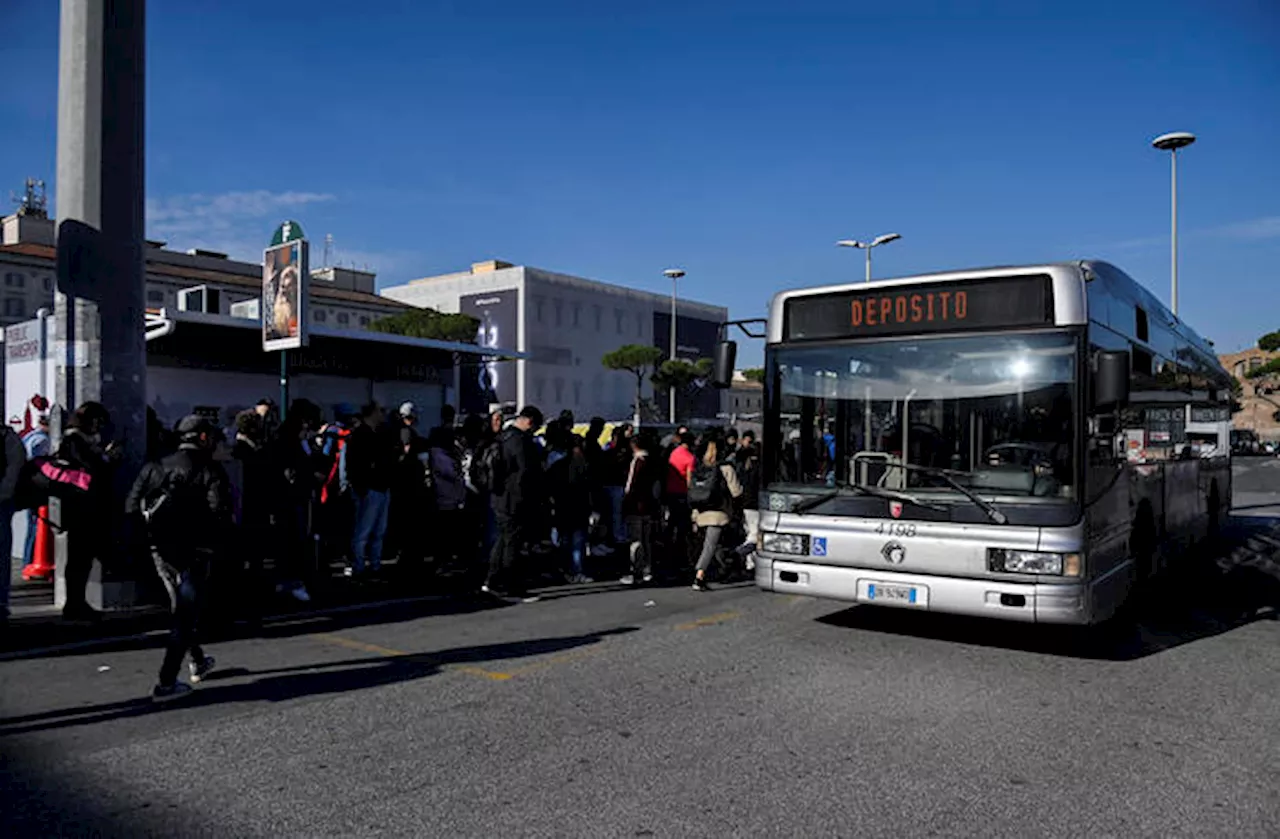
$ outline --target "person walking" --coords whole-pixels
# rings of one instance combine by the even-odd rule
[[[345,450],[346,477],[350,487],[355,507],[350,576],[360,578],[367,569],[376,575],[381,569],[383,542],[387,528],[394,452],[380,431],[383,421],[383,409],[376,402],[365,405],[349,437]]]
[[[759,454],[755,442],[755,434],[747,429],[742,435],[737,449],[734,453],[734,465],[743,489],[743,494],[740,500],[745,532],[745,540],[739,551],[743,556],[746,571],[753,571],[755,566],[754,554],[759,528],[760,512],[758,508],[758,499],[760,487],[760,477]]]
[[[661,521],[664,469],[659,457],[652,453],[658,448],[656,440],[644,432],[629,439],[627,445],[631,455],[624,487],[622,507],[629,539],[630,569],[619,581],[624,585],[634,585],[636,581],[651,582],[654,576],[654,542]]]
[[[694,591],[708,591],[706,572],[715,556],[724,529],[731,523],[734,512],[734,502],[743,492],[734,468],[728,460],[720,457],[717,440],[709,434],[700,447],[696,465],[690,476],[688,487],[688,503],[693,510],[694,524],[702,534],[701,550],[695,568]]]
[[[193,415],[182,419],[177,426],[179,449],[159,462],[145,464],[126,499],[125,512],[142,517],[155,568],[170,598],[171,615],[169,640],[152,697],[154,701],[167,701],[190,693],[191,686],[177,681],[185,656],[191,654],[188,670],[191,683],[199,683],[215,666],[214,658],[205,654],[199,642],[199,614],[204,585],[213,559],[223,549],[223,540],[230,526],[231,499],[228,477],[220,465],[213,460],[215,429],[206,419]]]
[[[534,432],[543,425],[543,414],[535,406],[525,406],[510,427],[504,430],[499,440],[500,449],[494,463],[493,486],[493,504],[497,529],[497,537],[491,553],[489,575],[481,591],[499,596],[509,595],[531,600],[527,595],[526,572],[521,563],[521,553],[527,548],[545,498],[544,476],[541,449],[534,438]]]

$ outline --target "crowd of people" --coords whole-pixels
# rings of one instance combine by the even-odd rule
[[[252,618],[267,592],[308,602],[313,587],[340,564],[355,586],[385,581],[383,560],[394,558],[399,584],[444,584],[503,598],[529,599],[534,586],[615,578],[627,586],[681,579],[703,592],[711,581],[751,572],[759,455],[753,435],[715,428],[696,435],[682,426],[664,438],[625,423],[611,429],[597,417],[579,434],[567,410],[549,422],[531,405],[511,419],[500,412],[459,418],[449,405],[425,436],[417,407],[406,401],[389,418],[381,405],[339,406],[329,419],[309,400],[293,401],[282,422],[273,401],[265,398],[224,429],[202,416],[187,416],[170,431],[149,415],[146,462],[123,508],[142,555],[149,553],[170,600],[175,622],[155,698],[185,691],[176,676],[188,653],[191,682],[214,666],[198,645],[195,616],[215,601],[220,609]],[[57,451],[51,454],[45,418],[17,455],[53,462],[59,480],[83,474],[75,503],[65,502],[59,527],[68,533],[65,619],[80,621],[96,618],[84,597],[90,570],[114,527],[109,486],[121,449],[104,437],[111,418],[102,404],[88,403],[74,411]],[[0,484],[0,505],[12,506],[20,469]]]

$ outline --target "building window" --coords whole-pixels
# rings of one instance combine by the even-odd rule
[[[643,315],[640,311],[635,313],[636,329],[637,338],[643,334]]]
[[[370,319],[368,316],[360,316],[359,321],[360,326],[365,327],[369,325]]]
[[[573,388],[573,403],[575,408],[581,408],[582,381],[574,381],[572,386]]]
[[[572,306],[572,327],[576,329],[580,326],[580,321],[581,307],[579,303],[574,303]]]
[[[540,324],[544,322],[544,300],[540,297],[535,297],[535,314],[536,322]]]
[[[146,294],[147,303],[152,303],[163,304],[166,298],[164,290],[148,290]]]
[[[22,298],[11,297],[5,299],[4,312],[6,317],[22,317],[26,312],[26,301]]]
[[[339,325],[349,325],[349,317],[348,313],[344,312],[339,312],[337,315],[337,321]]]
[[[557,298],[553,303],[554,307],[554,323],[555,327],[560,328],[563,324],[563,320],[562,316],[563,312],[563,302]]]
[[[541,377],[534,377],[534,385],[535,401],[542,402],[545,394],[545,380]]]
[[[554,381],[555,397],[554,407],[558,410],[563,405],[564,389],[565,382],[563,378],[556,377]]]
[[[326,319],[327,315],[325,310],[321,309],[315,309],[313,313],[314,320],[318,323],[324,323]]]
[[[46,275],[42,280],[43,290],[46,292],[52,292],[52,279]]]
[[[602,316],[603,310],[600,305],[594,305],[593,309],[595,329],[598,333],[602,328]]]
[[[624,332],[624,326],[625,312],[619,308],[615,308],[615,316],[617,332],[621,336]]]
[[[5,274],[5,286],[11,288],[25,288],[25,278],[23,274],[14,272],[10,272]]]

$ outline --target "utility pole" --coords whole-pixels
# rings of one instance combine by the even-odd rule
[[[66,599],[67,538],[92,540],[96,558],[87,589],[90,606],[108,609],[133,603],[135,594],[133,583],[116,575],[122,563],[109,561],[127,550],[122,499],[145,457],[145,407],[144,266],[145,0],[62,0],[60,16],[56,184],[57,236],[57,286],[54,305],[56,374],[54,423],[57,435],[67,412],[88,401],[101,402],[111,414],[110,438],[123,445],[123,456],[115,470],[109,533],[82,530],[57,534],[55,603],[62,606]],[[58,504],[51,504],[54,519],[62,515]]]

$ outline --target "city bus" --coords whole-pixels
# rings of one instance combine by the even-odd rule
[[[766,332],[760,511],[755,582],[767,591],[877,605],[1037,623],[1092,624],[1111,618],[1144,581],[1176,563],[1198,539],[1213,535],[1224,521],[1231,499],[1230,380],[1208,343],[1123,271],[1103,261],[961,271],[782,292],[770,302]],[[728,382],[736,350],[724,336],[717,350],[716,384]]]

